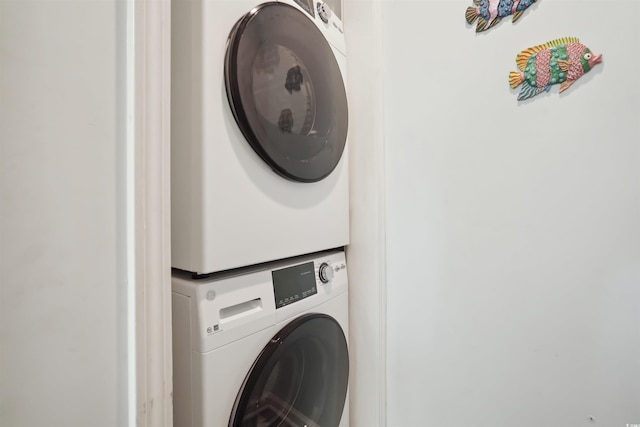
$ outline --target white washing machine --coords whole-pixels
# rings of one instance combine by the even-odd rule
[[[252,270],[220,273],[205,279],[192,280],[185,272],[174,273],[172,299],[173,317],[174,425],[178,427],[256,427],[261,426],[306,427],[349,427],[348,383],[349,369],[348,344],[348,284],[344,252],[332,251],[265,265]]]
[[[171,107],[172,267],[200,274],[206,274],[343,246],[349,243],[349,211],[347,141],[348,116],[345,83],[346,61],[339,0],[283,0],[264,3],[254,0],[173,0],[172,5],[172,99]]]

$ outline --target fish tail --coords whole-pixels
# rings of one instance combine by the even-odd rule
[[[516,71],[512,71],[509,75],[509,83],[511,87],[511,88],[515,88],[521,84],[524,80],[524,74],[521,72]]]
[[[466,20],[469,24],[473,24],[473,22],[477,19],[479,15],[477,9],[477,7],[470,7],[472,6],[468,7],[465,14]]]

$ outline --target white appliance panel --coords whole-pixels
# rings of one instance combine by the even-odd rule
[[[330,316],[340,325],[348,344],[348,294],[347,271],[344,252],[324,252],[316,255],[299,257],[262,266],[214,275],[210,278],[194,280],[182,272],[174,272],[173,285],[174,394],[174,424],[186,427],[224,426],[228,424],[238,392],[256,359],[274,335],[297,319],[313,312]],[[277,309],[272,272],[312,262],[315,276],[316,293]],[[327,283],[323,283],[318,276],[320,267],[325,264],[330,266],[334,277]],[[349,427],[348,388],[347,395],[339,427]],[[226,316],[232,318],[226,325],[221,320]]]
[[[173,40],[172,46],[172,267],[198,273],[210,273],[343,246],[349,242],[348,144],[344,150],[339,164],[329,176],[317,182],[305,183],[290,181],[275,173],[254,151],[242,134],[231,111],[224,83],[224,60],[229,32],[240,17],[260,3],[248,1],[209,1],[175,0],[172,9]],[[345,83],[346,61],[344,54],[344,39],[337,19],[326,24],[320,21],[316,15],[315,23],[329,41]],[[302,10],[295,2],[284,2]]]

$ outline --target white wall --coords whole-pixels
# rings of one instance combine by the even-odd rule
[[[480,36],[464,22],[464,11],[471,1],[423,1],[386,1],[383,6],[386,179],[388,326],[388,426],[460,427],[620,426],[640,422],[640,91],[635,70],[640,66],[640,30],[636,21],[640,3],[628,1],[541,1],[514,25],[509,20]],[[604,62],[559,96],[558,88],[520,104],[507,82],[508,71],[515,70],[515,55],[522,49],[563,36],[577,36],[594,51],[604,54]]]
[[[125,35],[123,3],[112,0],[90,1],[17,1],[0,1],[0,253],[0,425],[15,427],[90,427],[126,425],[127,375],[125,276],[125,248],[124,79]]]
[[[384,425],[385,411],[386,321],[384,314],[386,303],[384,283],[386,257],[384,209],[384,155],[382,89],[382,41],[379,29],[382,21],[380,1],[351,0],[344,3],[345,34],[347,45],[347,87],[349,106],[349,130],[351,242],[346,252],[349,267],[350,319],[350,411],[351,425],[372,427]]]

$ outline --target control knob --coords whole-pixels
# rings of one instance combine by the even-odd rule
[[[332,13],[330,8],[326,3],[322,2],[318,2],[317,4],[317,8],[318,14],[321,19],[324,23],[328,23]]]
[[[319,278],[322,283],[327,283],[333,279],[334,275],[334,271],[333,267],[326,263],[322,263],[319,268],[318,274]]]

